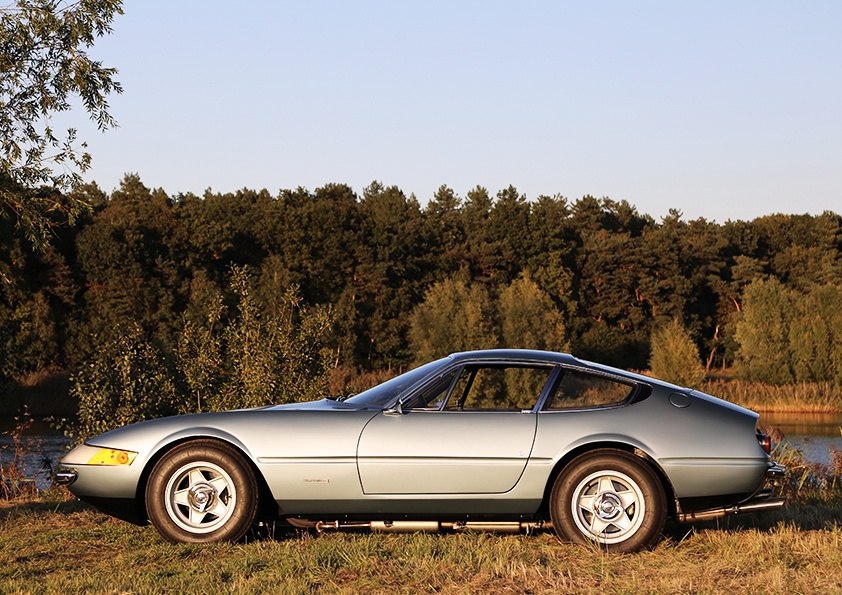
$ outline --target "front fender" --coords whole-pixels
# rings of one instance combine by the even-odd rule
[[[239,449],[252,463],[256,463],[255,459],[247,446],[231,433],[216,427],[201,427],[185,428],[170,434],[160,439],[150,450],[146,458],[145,464],[158,458],[159,453],[165,450],[169,450],[170,445],[197,439],[215,439],[226,442]]]

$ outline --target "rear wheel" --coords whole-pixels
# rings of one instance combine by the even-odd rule
[[[210,440],[196,440],[179,445],[169,452],[155,465],[148,481],[145,494],[147,511],[152,523],[164,539],[171,542],[202,542],[235,541],[243,537],[254,523],[258,505],[258,490],[256,480],[249,464],[237,450],[226,444]]]
[[[612,449],[601,449],[581,455],[569,463],[556,480],[551,495],[550,511],[553,525],[560,538],[578,543],[595,543],[608,550],[630,552],[652,546],[659,538],[666,518],[666,501],[661,483],[647,464],[639,458],[624,451]]]

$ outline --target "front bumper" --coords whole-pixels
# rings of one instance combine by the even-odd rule
[[[61,469],[54,475],[53,480],[55,484],[60,485],[68,486],[74,483],[78,477],[77,471],[72,469]]]
[[[722,517],[733,514],[776,510],[782,508],[786,500],[778,495],[782,486],[782,481],[786,474],[786,467],[776,462],[772,462],[766,472],[764,482],[760,489],[750,497],[736,505],[719,507],[684,513],[679,513],[676,517],[678,521],[683,522],[703,521]]]

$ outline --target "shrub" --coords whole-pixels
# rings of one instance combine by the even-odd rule
[[[260,302],[252,296],[249,271],[244,268],[234,268],[231,280],[231,288],[236,298],[236,315],[231,317],[218,336],[218,343],[208,336],[204,341],[204,358],[217,367],[218,390],[207,397],[208,409],[215,410],[251,407],[321,398],[327,394],[329,371],[323,348],[325,340],[334,320],[332,309],[323,307],[305,308],[296,286],[290,286],[273,306],[276,315],[270,315]],[[182,357],[181,369],[188,369]],[[193,392],[197,392],[197,384],[192,382]]]

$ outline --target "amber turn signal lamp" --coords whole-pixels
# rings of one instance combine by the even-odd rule
[[[100,448],[86,464],[93,465],[110,465],[123,466],[130,465],[135,458],[137,453],[128,451],[104,448]]]

